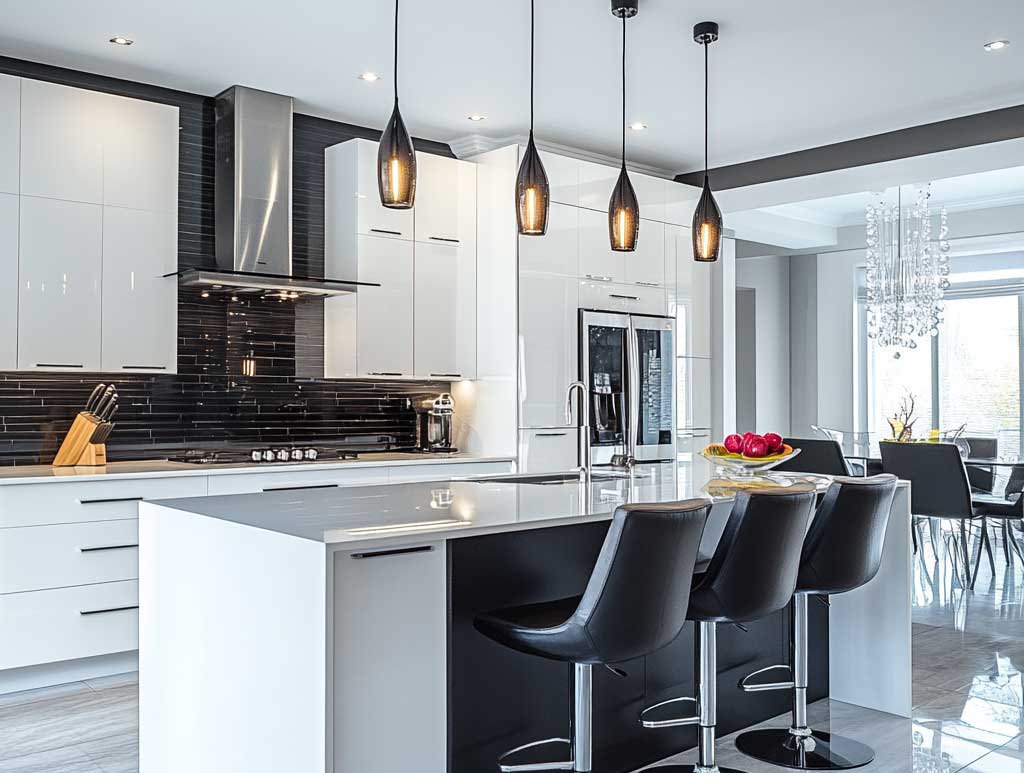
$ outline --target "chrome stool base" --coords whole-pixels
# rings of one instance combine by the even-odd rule
[[[747,773],[747,771],[726,767],[717,766],[713,768],[709,768],[691,764],[683,765],[670,764],[647,769],[647,771],[655,771],[658,773]]]
[[[875,754],[870,747],[858,741],[826,732],[812,730],[809,736],[798,736],[783,728],[748,731],[736,737],[735,744],[738,750],[748,756],[772,764],[789,768],[812,770],[843,770],[864,766],[873,761]]]

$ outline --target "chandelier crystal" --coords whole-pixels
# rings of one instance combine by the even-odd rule
[[[938,210],[939,230],[937,241],[932,239],[932,223],[936,213],[929,207],[930,183],[914,190],[913,203],[904,209],[901,190],[895,204],[881,196],[866,208],[867,267],[866,272],[868,314],[867,334],[879,347],[895,347],[894,358],[900,358],[900,348],[917,349],[917,338],[937,335],[942,319],[944,291],[949,287],[949,246],[946,208]]]

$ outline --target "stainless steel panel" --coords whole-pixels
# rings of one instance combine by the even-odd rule
[[[631,355],[630,421],[629,425],[631,452],[636,461],[672,460],[676,455],[675,392],[675,322],[671,318],[631,315],[630,349]],[[644,371],[639,341],[640,331],[652,331],[666,338],[661,347],[660,380],[657,386],[660,394],[658,419],[663,442],[654,443],[646,442],[640,438],[642,398],[641,390],[647,388],[644,382]]]

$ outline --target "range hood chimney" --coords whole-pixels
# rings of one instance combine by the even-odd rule
[[[293,275],[292,258],[292,204],[293,98],[241,86],[233,86],[216,96],[215,117],[215,226],[216,270],[192,269],[180,273],[182,284],[235,294],[266,295],[277,297],[326,296],[355,292],[360,282]]]

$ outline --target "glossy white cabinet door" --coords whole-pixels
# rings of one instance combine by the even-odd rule
[[[19,318],[18,369],[93,371],[100,369],[101,314],[102,207],[97,205],[22,196],[19,268]]]
[[[21,79],[10,75],[0,75],[0,193],[18,193],[20,188],[19,176],[20,158],[21,86]]]
[[[693,463],[700,452],[710,444],[710,430],[698,429],[694,430],[678,430],[676,438],[677,446],[677,461],[681,463]]]
[[[669,270],[674,272],[674,282],[669,283],[669,314],[677,319],[676,334],[677,356],[711,357],[711,265],[696,262],[692,258],[691,228],[677,226],[666,226],[667,264]]]
[[[576,159],[540,150],[539,154],[546,173],[548,177],[551,201],[572,206],[577,206],[579,202],[579,169],[582,162]],[[525,146],[520,146],[520,162],[525,151]]]
[[[117,98],[96,92],[23,78],[21,110],[21,194],[26,195],[98,204],[103,202],[103,157],[106,112]]]
[[[113,206],[169,212],[176,212],[178,200],[179,111],[177,107],[124,97],[108,97],[104,108],[103,202]]]
[[[380,283],[380,287],[359,287],[357,304],[357,360],[360,373],[367,376],[410,377],[413,372],[413,326],[414,246],[411,241],[359,235],[358,246],[359,281]]]
[[[177,270],[177,219],[173,211],[162,212],[104,206],[103,218],[102,347],[102,370],[109,372],[176,372],[177,328],[177,280],[164,276]]]
[[[600,282],[586,279],[580,279],[580,308],[623,313],[631,313],[666,316],[665,288]]]
[[[427,153],[417,152],[417,189],[414,213],[414,232],[416,241],[446,244],[458,244],[474,236],[476,223],[475,213],[476,179],[475,166],[471,163]]]
[[[619,174],[620,168],[591,162],[579,161],[579,206],[606,214],[608,209],[612,191]]]
[[[346,146],[353,142],[352,156],[345,168],[350,171],[346,176],[345,189],[351,188],[357,207],[356,227],[358,233],[374,236],[408,240],[413,239],[414,217],[414,209],[390,209],[383,206],[380,202],[377,171],[377,157],[378,143],[365,140],[351,140]],[[417,189],[417,203],[419,198]]]
[[[630,177],[639,203],[641,218],[655,221],[664,222],[666,217],[666,180],[641,173],[631,172]]]
[[[475,255],[455,244],[417,242],[415,246],[415,292],[414,303],[415,335],[415,375],[419,378],[446,380],[471,379],[476,377],[476,274]]]
[[[0,193],[0,369],[11,370],[17,369],[18,288],[19,216],[19,196]]]
[[[553,202],[550,212],[547,233],[543,236],[519,236],[519,270],[555,273],[567,276],[576,276],[579,269],[579,208]]]
[[[677,357],[677,424],[680,429],[706,429],[711,427],[711,359],[687,357]]]
[[[572,427],[559,428],[520,430],[519,437],[519,453],[520,473],[538,473],[568,471],[578,467],[578,453],[577,430]]]
[[[578,282],[575,278],[539,272],[520,273],[519,313],[520,427],[558,427],[567,425],[564,413],[566,388],[578,378]]]
[[[580,276],[598,281],[621,282],[625,281],[625,266],[624,257],[627,253],[613,251],[610,245],[607,213],[584,209],[579,209],[579,222]]]
[[[636,249],[633,253],[625,253],[625,275],[627,283],[643,286],[664,288],[665,284],[665,224],[656,221],[641,219]]]
[[[695,207],[700,195],[700,189],[671,181],[666,181],[666,223],[690,227],[692,222]]]

